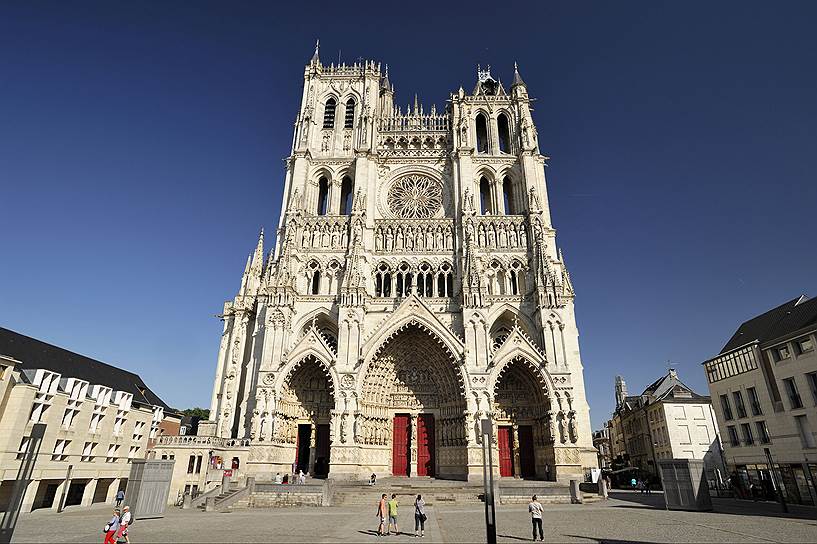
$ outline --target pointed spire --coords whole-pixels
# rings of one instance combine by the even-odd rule
[[[251,268],[252,258],[252,254],[247,256],[247,260],[244,272],[242,276],[241,285],[239,292],[240,295],[244,293],[246,289],[248,284],[248,280]]]
[[[390,81],[389,80],[389,71],[388,64],[385,64],[385,73],[383,79],[381,83],[381,90],[390,91],[392,90]]]
[[[511,89],[519,85],[523,86],[527,86],[526,85],[518,71],[518,65],[515,61],[514,64],[514,76],[513,81],[511,87]]]
[[[413,112],[416,116],[419,112],[418,101],[418,97],[416,93],[415,92],[414,99],[414,110]]]
[[[319,39],[317,39],[316,42],[314,53],[310,61],[310,64],[320,64],[319,53]]]
[[[262,226],[260,232],[258,241],[252,260],[251,269],[254,271],[260,271],[263,266],[264,252],[264,231]]]

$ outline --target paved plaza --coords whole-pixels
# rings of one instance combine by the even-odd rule
[[[547,505],[544,521],[547,542],[812,542],[817,541],[816,510],[808,508],[793,508],[789,515],[781,515],[778,504],[715,499],[715,513],[665,511],[660,493],[649,497],[631,493],[616,493],[611,501],[581,505]],[[198,511],[171,509],[164,519],[138,519],[130,534],[134,543],[165,542],[374,542],[382,540],[375,536],[376,521],[374,502],[371,507],[290,508],[241,510],[223,513],[205,513]],[[109,516],[107,509],[96,507],[57,514],[45,510],[21,516],[13,542],[102,542],[101,528]],[[429,517],[424,541],[462,543],[484,541],[484,509],[479,505],[449,505],[439,503],[427,508]],[[497,507],[498,542],[516,542],[530,539],[530,523],[525,504]],[[401,531],[413,532],[413,512],[411,504],[402,504],[399,517]],[[410,535],[390,536],[387,541],[402,541],[412,539]]]

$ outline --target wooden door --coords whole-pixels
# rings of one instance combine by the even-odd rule
[[[327,476],[329,472],[330,448],[330,429],[329,424],[318,424],[316,430],[316,448],[315,471],[315,476]]]
[[[525,478],[531,478],[535,477],[535,460],[534,451],[533,430],[531,425],[520,425],[518,429],[520,468],[521,476]]]
[[[513,432],[511,426],[498,426],[499,461],[500,476],[505,477],[509,477],[514,475],[513,466]]]
[[[395,414],[393,422],[393,475],[398,476],[409,476],[409,446],[410,448],[409,433],[410,420],[408,414]]]
[[[417,422],[417,461],[418,465],[417,472],[417,476],[435,476],[435,433],[434,418],[433,414],[419,414]]]
[[[296,454],[296,458],[295,460],[298,470],[302,470],[306,474],[309,470],[310,445],[311,431],[311,425],[307,424],[298,425],[298,427]]]

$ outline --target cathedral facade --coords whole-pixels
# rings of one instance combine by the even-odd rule
[[[565,481],[596,465],[574,313],[574,290],[551,225],[545,175],[546,158],[540,152],[527,89],[516,67],[508,90],[486,70],[480,70],[472,93],[460,88],[441,111],[414,103],[404,109],[396,106],[387,68],[369,60],[353,65],[323,65],[317,51],[304,70],[303,92],[286,167],[281,214],[272,252],[265,256],[263,232],[247,262],[238,295],[224,305],[222,335],[211,407],[217,437],[251,440],[246,472],[261,474],[288,471],[293,464],[314,475],[359,480],[369,475],[426,476],[464,480],[483,477],[480,420],[491,417],[498,476]]]

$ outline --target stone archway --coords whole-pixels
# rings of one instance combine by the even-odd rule
[[[362,380],[360,403],[361,413],[359,422],[364,446],[368,451],[365,457],[371,460],[372,467],[388,474],[462,479],[467,477],[466,401],[463,378],[452,354],[434,334],[416,325],[408,325],[390,338],[371,359]]]
[[[331,415],[335,405],[333,383],[327,368],[314,356],[307,356],[290,371],[283,384],[277,408],[277,423],[275,427],[274,441],[288,446],[291,462],[296,464],[297,468],[318,477],[328,476],[330,464],[330,445],[332,440],[331,423]]]
[[[504,477],[552,479],[555,473],[554,460],[554,441],[553,424],[551,416],[551,401],[547,387],[525,358],[517,357],[506,364],[502,369],[494,384],[493,404],[492,409],[497,428],[497,440],[499,448],[500,475]]]

